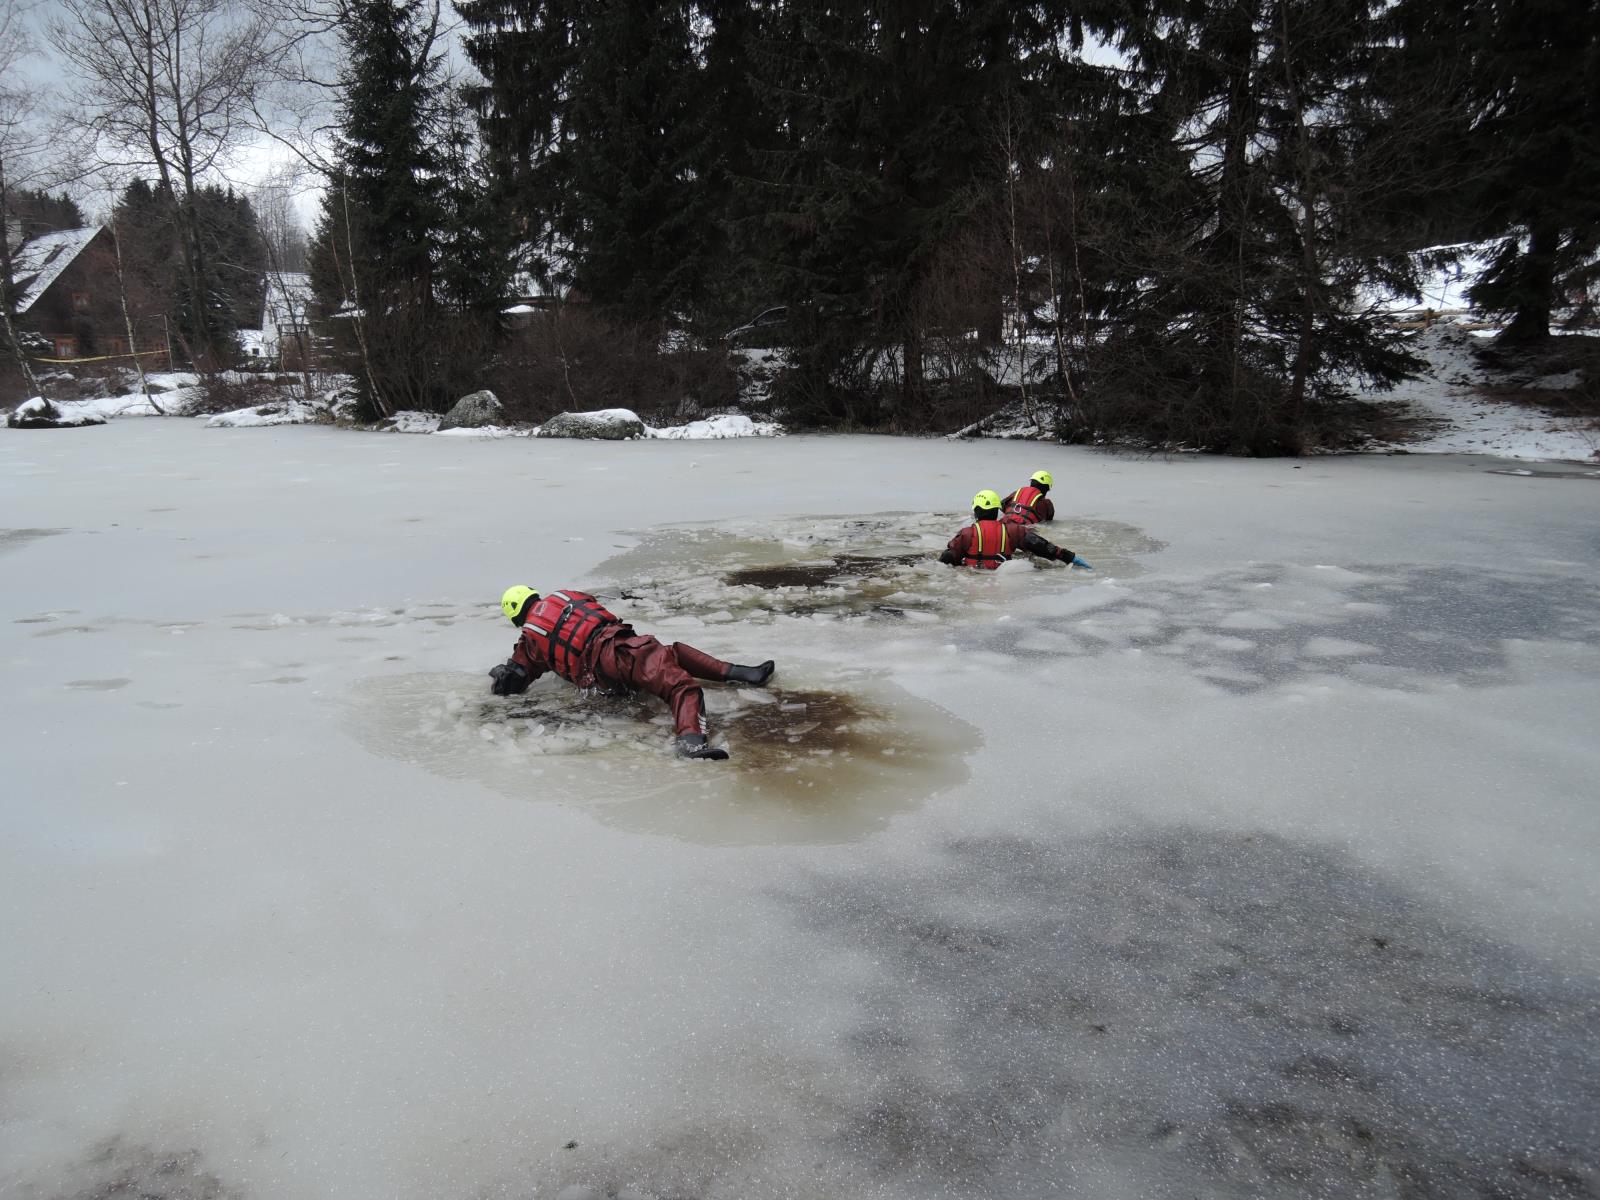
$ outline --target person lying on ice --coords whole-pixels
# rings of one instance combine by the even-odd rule
[[[1002,501],[1002,519],[1025,525],[1053,521],[1055,514],[1053,503],[1047,497],[1053,482],[1051,472],[1041,469],[1033,473],[1028,484],[1008,495]]]
[[[1057,547],[1032,531],[1029,526],[1001,519],[1001,500],[996,492],[986,489],[977,493],[973,502],[973,523],[959,531],[940,555],[940,560],[948,564],[993,570],[1020,550],[1044,558],[1078,566],[1091,571],[1093,567],[1071,551]]]
[[[703,694],[695,679],[765,685],[776,667],[770,660],[755,666],[732,665],[683,643],[664,645],[653,636],[637,634],[632,627],[604,608],[592,594],[566,589],[544,597],[526,585],[509,587],[502,596],[501,610],[522,631],[510,660],[490,670],[493,692],[498,695],[520,694],[547,670],[582,688],[648,692],[665,700],[673,713],[677,754],[690,759],[728,759],[728,752],[708,746]]]

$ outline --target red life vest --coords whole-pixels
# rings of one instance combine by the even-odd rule
[[[967,553],[962,561],[963,565],[973,566],[980,569],[993,570],[1009,559],[1011,550],[1011,538],[1006,522],[998,520],[980,520],[973,523],[974,535]]]
[[[558,675],[570,682],[579,683],[583,653],[598,630],[607,626],[622,624],[620,619],[603,607],[591,594],[575,591],[558,591],[539,599],[529,612],[522,627],[523,635],[533,642],[542,657]]]
[[[1016,524],[1029,525],[1036,523],[1041,519],[1033,507],[1036,500],[1043,498],[1044,493],[1030,484],[1018,489],[1004,509],[1004,519]]]

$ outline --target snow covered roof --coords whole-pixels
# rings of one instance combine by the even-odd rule
[[[19,315],[27,313],[33,305],[94,239],[102,229],[101,225],[44,234],[23,244],[13,258],[13,277],[20,289],[15,311]]]

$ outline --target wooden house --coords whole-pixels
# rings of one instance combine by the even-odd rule
[[[23,242],[13,253],[13,319],[20,330],[44,336],[51,348],[51,357],[63,361],[129,353],[117,284],[116,259],[109,232],[101,226],[45,233]]]

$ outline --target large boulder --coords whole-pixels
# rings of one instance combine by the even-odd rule
[[[503,423],[504,407],[491,390],[481,390],[462,397],[441,420],[438,427],[440,431],[458,428],[474,429]]]
[[[538,430],[537,436],[543,438],[580,438],[614,440],[646,437],[646,427],[640,418],[629,409],[607,409],[581,413],[562,413],[545,422]]]
[[[80,427],[105,424],[104,418],[84,410],[68,411],[36,395],[19,406],[7,416],[7,427],[25,429]]]

